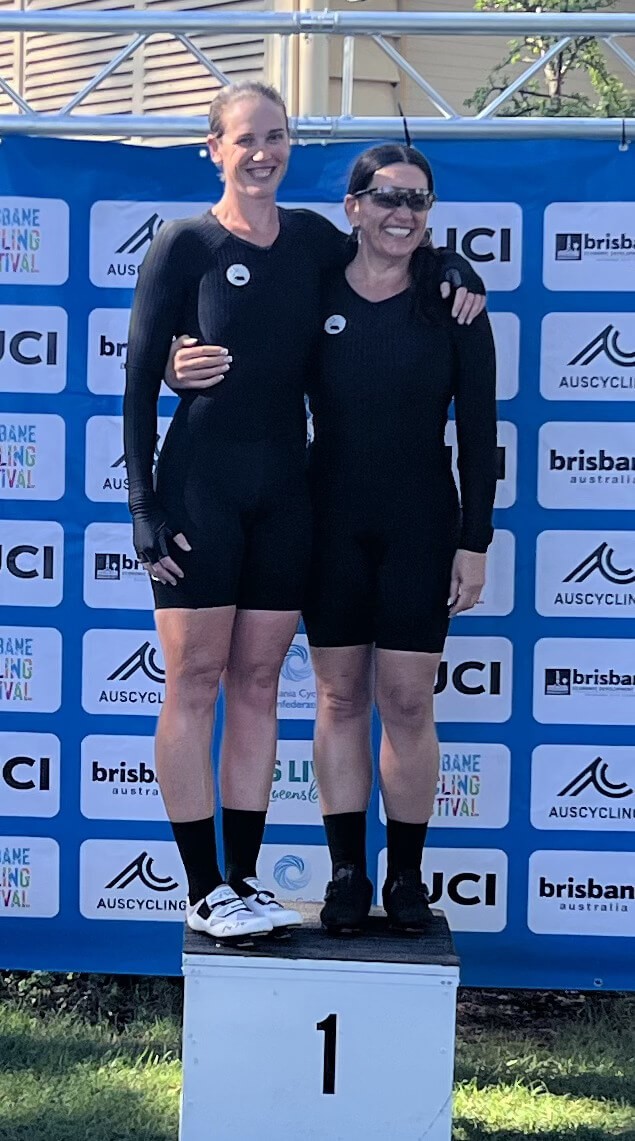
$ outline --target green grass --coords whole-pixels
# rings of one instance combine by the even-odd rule
[[[0,1140],[5,1141],[176,1141],[180,1083],[179,1043],[181,1008],[181,987],[175,980],[140,980],[85,977],[0,975]],[[635,996],[463,992],[459,1010],[454,1141],[635,1141]],[[279,1141],[278,1136],[263,1134],[263,1141]]]

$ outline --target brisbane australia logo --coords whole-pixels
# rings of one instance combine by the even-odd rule
[[[635,583],[635,568],[629,568],[621,569],[615,566],[613,559],[615,551],[607,542],[603,542],[597,547],[562,580],[566,583],[571,582],[582,583],[596,570],[608,581],[616,585],[629,585]]]
[[[618,783],[611,782],[607,775],[608,765],[601,756],[598,756],[569,782],[557,795],[561,797],[570,796],[578,796],[588,788],[592,787],[602,796],[612,799],[621,799],[631,796],[635,790],[625,781]]]
[[[105,890],[124,890],[134,882],[138,880],[149,890],[160,892],[171,892],[180,886],[172,876],[162,877],[154,873],[154,858],[149,855],[147,851],[143,851],[134,859],[108,883],[105,886]]]
[[[625,351],[618,344],[620,333],[616,326],[609,324],[599,333],[575,356],[567,363],[571,366],[579,365],[586,366],[590,364],[602,353],[617,366],[628,367],[635,367],[635,352]]]

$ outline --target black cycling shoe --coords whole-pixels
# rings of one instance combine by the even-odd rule
[[[340,866],[327,886],[324,905],[320,913],[321,924],[329,933],[357,932],[361,929],[368,917],[372,902],[373,890],[371,882],[359,868],[352,864],[346,864]]]
[[[383,904],[389,921],[389,926],[397,930],[409,932],[422,932],[428,929],[432,920],[428,894],[418,869],[402,871],[391,881],[386,881],[382,891]]]

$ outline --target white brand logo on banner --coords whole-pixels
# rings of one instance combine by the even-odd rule
[[[504,930],[507,920],[507,855],[499,849],[442,848],[430,847],[425,849],[422,865],[422,877],[428,889],[431,904],[443,908],[452,931],[483,931],[498,932]],[[381,849],[378,862],[378,901],[381,901],[381,890],[386,877],[386,849]]]
[[[164,221],[198,215],[209,209],[209,203],[180,202],[97,201],[91,208],[90,221],[90,280],[95,286],[134,289],[139,267],[151,243]]]
[[[0,196],[0,285],[16,284],[34,286],[63,284],[68,279],[69,263],[69,206],[64,200],[49,198]]]
[[[68,320],[66,311],[58,307],[32,306],[8,306],[0,306],[0,390],[8,392],[35,393],[57,393],[65,387],[66,381],[67,346],[67,330]]]
[[[327,845],[301,845],[293,844],[283,845],[263,844],[258,860],[258,874],[265,884],[270,884],[278,898],[288,900],[297,900],[318,902],[323,900],[327,884],[331,877],[331,862]]]
[[[540,392],[546,399],[565,401],[622,401],[635,399],[635,316],[631,313],[549,313],[542,319]]]
[[[529,863],[529,892],[528,925],[531,931],[539,934],[635,937],[635,854],[627,852],[537,851],[531,855]]]
[[[89,316],[88,332],[87,381],[88,389],[96,394],[115,395],[123,395],[125,388],[125,368],[130,310],[119,308],[100,308],[92,311]],[[175,396],[166,385],[162,384],[159,396]]]
[[[534,661],[534,716],[539,722],[559,724],[632,725],[635,693],[635,640],[585,639],[544,639],[536,643]]]
[[[547,531],[538,536],[536,563],[536,610],[544,616],[622,618],[635,616],[635,535],[633,531]]]
[[[80,847],[80,910],[82,915],[90,919],[149,921],[175,921],[183,924],[186,902],[185,876],[176,844],[170,841],[144,840],[87,840]]]
[[[631,289],[635,270],[635,234],[633,226],[633,202],[603,202],[553,202],[545,209],[544,224],[543,280],[547,289],[571,291],[627,291]]]
[[[505,722],[511,715],[512,693],[512,644],[508,639],[496,637],[456,637],[446,639],[444,656],[439,668],[435,685],[435,717],[437,721],[454,722]]]
[[[283,719],[314,719],[316,709],[316,683],[311,662],[307,636],[297,633],[284,659],[279,679],[277,703],[277,717]]]
[[[539,437],[538,499],[542,507],[550,508],[632,510],[635,497],[635,424],[626,422],[599,423],[573,422],[548,422],[541,427]]]
[[[132,524],[92,523],[86,529],[84,547],[84,600],[88,606],[97,608],[130,609],[153,609],[154,605],[149,577],[137,558],[132,545]]]
[[[517,464],[517,429],[515,425],[506,421],[499,421],[497,429],[498,450],[497,459],[497,485],[495,503],[495,508],[506,508],[515,504],[516,496]],[[446,446],[452,448],[452,465],[455,481],[459,487],[457,434],[455,421],[451,420],[447,422],[445,434]]]
[[[51,918],[57,915],[59,910],[59,846],[53,839],[42,837],[6,835],[0,837],[0,917],[25,919],[32,918]]]
[[[87,498],[97,502],[127,502],[128,485],[123,442],[123,418],[114,416],[95,416],[88,420],[86,426],[86,456],[85,491]],[[158,456],[171,421],[170,417],[159,417],[157,424],[158,432],[155,447],[155,462]]]
[[[509,400],[517,395],[519,387],[520,333],[520,320],[516,314],[504,312],[489,312],[489,316],[492,328],[496,350],[497,372],[497,400]]]
[[[93,735],[83,739],[81,753],[81,810],[84,816],[92,819],[165,821],[167,817],[159,788],[154,761],[154,741],[152,737],[132,736],[111,736]]]
[[[505,530],[495,530],[492,542],[488,550],[485,586],[479,604],[464,613],[464,617],[504,616],[512,613],[514,602],[515,538],[512,532]]]
[[[26,500],[58,500],[63,496],[65,487],[65,422],[60,416],[52,415],[0,413],[0,498]]]
[[[322,820],[318,798],[317,786],[313,771],[313,740],[279,740],[277,744],[276,761],[267,819],[270,824],[292,824],[321,826]]]
[[[60,632],[56,629],[37,627],[2,626],[0,630],[0,712],[32,713],[57,711],[61,703],[61,675],[62,641]]]
[[[510,751],[506,746],[495,744],[444,743],[440,747],[440,765],[433,814],[429,822],[431,827],[448,828],[504,828],[509,821],[510,799]],[[380,820],[386,824],[385,804],[380,793]]]
[[[449,247],[468,259],[482,278],[487,289],[505,291],[517,289],[521,280],[522,248],[522,210],[518,204],[506,202],[477,202],[473,203],[457,202],[442,202],[435,205],[431,218],[434,245]]]
[[[534,750],[532,762],[531,820],[534,828],[545,829],[632,832],[635,825],[635,752],[632,746],[556,745],[543,745]]]
[[[154,630],[130,630],[94,629],[86,632],[83,639],[82,683],[82,706],[87,712],[137,716],[142,715],[157,716],[163,701],[165,675],[158,637]]]
[[[60,740],[52,734],[0,732],[0,816],[25,816],[47,818],[57,815],[60,805]]]
[[[63,564],[64,534],[62,526],[56,522],[27,520],[13,521],[3,521],[0,533],[0,585],[3,602],[9,605],[28,606],[56,606],[62,601],[63,587]]]

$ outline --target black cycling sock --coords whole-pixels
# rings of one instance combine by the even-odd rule
[[[343,864],[352,864],[366,874],[366,811],[351,812],[327,814],[323,818],[327,841],[331,857],[333,876]]]
[[[222,813],[226,881],[238,894],[247,895],[251,889],[243,883],[246,877],[255,877],[258,857],[262,843],[266,818],[266,811],[243,810],[223,808]]]
[[[400,872],[412,870],[420,870],[428,823],[406,823],[387,818],[387,881],[392,882]]]
[[[222,882],[222,877],[218,866],[214,820],[213,816],[204,819],[188,822],[171,822],[172,829],[187,876],[189,903],[194,904],[202,900]]]

